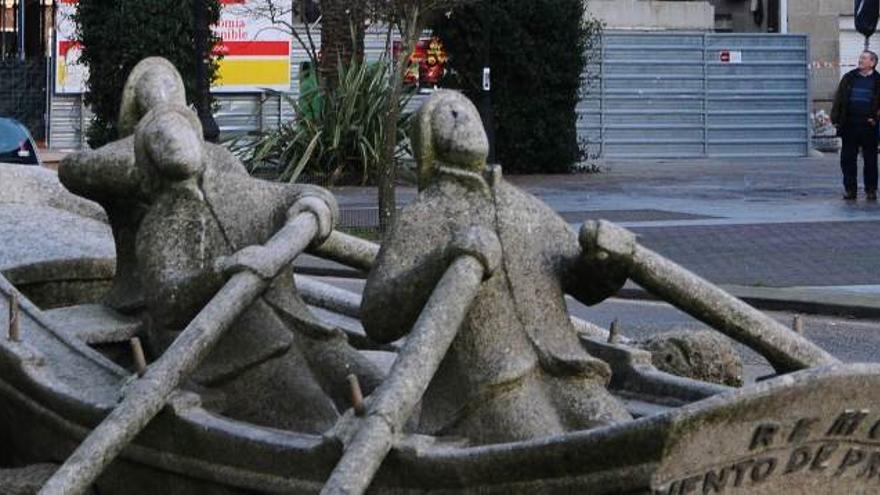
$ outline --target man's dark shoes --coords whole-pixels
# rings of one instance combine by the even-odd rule
[[[843,194],[843,199],[849,201],[853,201],[857,199],[857,195],[856,191],[848,190]],[[876,198],[876,194],[875,192],[875,196]]]
[[[877,191],[866,191],[866,200],[871,201],[877,201],[878,197],[877,196]]]

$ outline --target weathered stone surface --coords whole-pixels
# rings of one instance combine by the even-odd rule
[[[106,292],[114,275],[115,255],[110,230],[104,222],[50,207],[19,204],[0,204],[0,237],[4,246],[0,251],[0,271],[26,295],[43,308],[95,302]]]
[[[166,59],[159,57],[150,57],[139,62],[131,72],[124,87],[121,99],[119,121],[120,134],[124,137],[131,135],[142,118],[151,110],[165,104],[181,106],[186,106],[186,96],[184,83],[176,68]]]
[[[655,336],[645,342],[639,342],[636,346],[651,352],[653,365],[664,372],[693,379],[737,387],[743,385],[743,369],[742,360],[729,340],[715,332],[703,330],[698,331],[688,330],[681,330]]]
[[[228,267],[245,267],[264,277],[282,267],[262,267],[261,244],[265,243],[304,207],[318,213],[319,240],[326,239],[338,215],[332,195],[319,188],[271,183],[209,166],[197,120],[188,108],[165,106],[152,111],[139,124],[135,136],[136,164],[144,182],[149,205],[139,228],[136,243],[137,270],[144,285],[150,287],[146,302],[151,324],[150,341],[154,353],[161,353],[225,281],[225,274],[215,269],[216,261],[229,256]],[[232,329],[194,374],[200,384],[219,388],[227,394],[225,414],[256,423],[313,432],[328,430],[338,416],[337,408],[348,407],[345,376],[352,372],[360,375],[366,390],[372,390],[382,373],[346,343],[343,332],[323,326],[309,311],[297,295],[290,269],[284,268],[269,290],[238,318]]]
[[[865,365],[827,367],[791,374],[779,379],[765,382],[683,408],[670,415],[677,424],[670,432],[660,464],[651,477],[652,493],[723,493],[767,495],[785,493],[803,494],[822,493],[837,494],[874,493],[880,478],[880,416],[876,394],[869,389],[876,376],[855,376]]]
[[[477,242],[461,246],[456,239],[475,225],[497,235],[503,254],[499,269],[483,283],[458,335],[424,397],[420,423],[421,432],[464,436],[476,443],[505,442],[610,424],[631,417],[604,388],[611,373],[606,364],[588,355],[579,344],[563,300],[566,292],[589,304],[600,301],[622,286],[624,279],[587,262],[575,236],[566,223],[541,202],[501,180],[498,170],[484,176],[486,145],[476,110],[462,95],[443,91],[432,97],[419,113],[417,134],[421,192],[416,202],[405,208],[384,243],[366,285],[362,309],[365,329],[371,338],[380,342],[394,341],[412,328],[425,302],[453,257],[468,250],[478,251],[477,258],[492,259]]]
[[[97,301],[109,288],[115,269],[114,250],[104,211],[98,204],[72,194],[63,187],[55,171],[38,167],[6,166],[0,168],[0,236],[3,240],[3,248],[0,252],[0,271],[14,283],[34,302],[44,308]]]
[[[137,336],[143,329],[143,322],[138,318],[122,315],[105,305],[99,304],[88,304],[63,307],[43,312],[47,319],[55,323],[58,329],[73,337],[89,344],[99,344],[127,342],[133,337]]]
[[[99,203],[106,210],[112,230],[117,252],[117,269],[112,288],[103,301],[118,311],[130,314],[137,314],[144,309],[144,295],[137,269],[137,261],[134,254],[137,231],[149,205],[151,185],[146,181],[142,170],[135,165],[135,138],[131,134],[140,120],[154,107],[185,105],[185,94],[182,81],[174,66],[162,58],[148,58],[137,65],[128,78],[121,106],[120,128],[124,138],[99,148],[69,155],[60,163],[59,176],[64,186],[74,193]],[[226,148],[204,142],[199,148],[204,157],[204,166],[221,171],[246,175],[246,169]]]
[[[456,249],[466,254],[456,254],[436,285],[392,366],[388,377],[372,394],[369,404],[361,414],[355,408],[356,418],[349,416],[340,421],[334,431],[334,436],[341,439],[345,446],[344,453],[321,491],[322,495],[340,495],[365,492],[388,454],[395,444],[397,433],[403,430],[448,352],[459,331],[484,278],[491,276],[500,261],[500,245],[493,233],[479,227],[473,227],[455,241]],[[473,249],[482,251],[477,257],[468,252]]]
[[[374,492],[525,493],[874,493],[880,476],[880,371],[876,365],[831,366],[785,375],[737,390],[656,372],[646,351],[608,342],[605,333],[579,321],[581,332],[606,339],[579,338],[563,303],[566,292],[587,303],[599,302],[620,287],[626,268],[634,268],[672,301],[738,326],[732,332],[777,336],[778,357],[801,356],[800,366],[828,362],[805,342],[777,335],[775,328],[689,274],[642,248],[626,233],[588,229],[580,239],[542,203],[507,184],[496,170],[482,171],[485,150],[475,128],[476,111],[458,96],[441,92],[423,114],[422,149],[423,192],[392,231],[368,283],[363,309],[368,336],[388,341],[410,332],[399,355],[354,352],[340,332],[316,319],[299,296],[288,264],[306,246],[323,249],[335,216],[333,198],[321,189],[265,183],[217,166],[188,109],[161,104],[141,120],[136,135],[82,156],[80,173],[112,155],[108,176],[124,178],[101,186],[100,164],[93,176],[72,176],[121,211],[126,189],[143,209],[130,225],[133,274],[149,288],[145,305],[129,319],[96,307],[62,310],[47,316],[23,298],[21,343],[0,338],[0,464],[22,459],[55,460],[66,457],[83,432],[113,408],[112,421],[73,458],[92,464],[87,475],[73,467],[66,472],[84,489],[108,466],[98,485],[102,494],[195,493],[314,492],[343,454],[327,490],[363,492],[372,481]],[[142,317],[158,351],[178,337],[141,380],[125,382],[125,372],[70,335],[93,339],[70,328],[93,325],[114,340],[128,336]],[[727,356],[711,338],[667,337],[655,353],[683,350],[680,362],[715,375]],[[366,391],[386,378],[366,401],[366,416],[339,413],[350,405],[346,376],[354,371]],[[46,477],[36,472],[0,471],[0,492],[16,493],[18,482]],[[346,315],[358,314],[354,299],[313,286],[315,303],[331,298]],[[349,254],[344,240],[332,239],[341,257],[366,267],[372,251],[362,244]],[[634,421],[605,387],[608,362],[614,367],[613,386],[636,414],[655,415]],[[204,409],[260,424],[327,434],[304,435],[222,419]],[[15,290],[0,276],[0,322]],[[418,423],[402,426],[427,388]],[[412,430],[467,437],[469,441],[407,434]],[[194,389],[171,395],[196,368]],[[77,492],[62,480],[46,494]],[[106,465],[132,440],[125,462]],[[651,408],[632,406],[652,393]],[[381,461],[396,446],[391,462]]]
[[[47,464],[39,464],[22,468],[12,469],[0,469],[0,492],[4,495],[35,495],[48,478],[52,475],[57,468],[57,465]]]
[[[96,220],[106,222],[107,217],[102,208],[96,203],[70,193],[61,183],[56,172],[51,170],[39,167],[17,166],[1,166],[0,171],[0,204],[13,204],[51,207]]]

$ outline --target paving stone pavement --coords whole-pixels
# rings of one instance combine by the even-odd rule
[[[617,161],[606,164],[601,174],[508,176],[508,180],[543,199],[576,228],[586,219],[603,218],[619,223],[639,234],[642,243],[717,284],[765,287],[838,286],[880,286],[880,204],[863,201],[849,202],[841,201],[839,159],[835,154],[817,158],[793,158]],[[353,208],[352,223],[372,223],[375,204],[375,188],[341,188],[335,191],[344,210]],[[398,188],[398,204],[410,203],[416,193],[413,187]]]
[[[713,282],[724,284],[776,287],[799,286],[864,285],[877,284],[880,279],[880,220],[873,221],[747,224],[737,225],[708,225],[632,228],[644,245],[664,255]]]

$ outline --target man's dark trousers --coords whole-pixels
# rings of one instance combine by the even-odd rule
[[[859,151],[861,150],[864,162],[864,187],[866,192],[876,192],[878,187],[878,141],[877,128],[866,123],[845,126],[842,133],[841,167],[843,174],[844,189],[848,192],[857,192],[858,178],[858,169],[857,162]]]

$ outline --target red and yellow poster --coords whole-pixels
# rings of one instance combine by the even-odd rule
[[[220,21],[213,28],[221,41],[214,49],[214,53],[223,56],[220,61],[218,78],[213,87],[213,92],[261,92],[266,88],[284,91],[291,90],[290,70],[291,44],[290,35],[261,13],[264,0],[221,0],[222,7]],[[57,21],[56,54],[56,93],[84,93],[88,73],[86,67],[79,63],[80,46],[75,39],[75,27],[72,18],[78,0],[60,0]],[[276,1],[275,5],[286,11],[290,10],[290,0]]]
[[[291,84],[290,74],[291,36],[261,13],[263,9],[258,8],[265,2],[260,0],[221,0],[222,6],[220,22],[213,28],[222,41],[215,47],[215,53],[223,55],[219,68],[219,76],[212,90],[223,92],[258,92],[265,88],[286,91],[290,90]],[[281,11],[289,11],[291,7],[291,0],[281,1],[275,0],[275,5]]]

